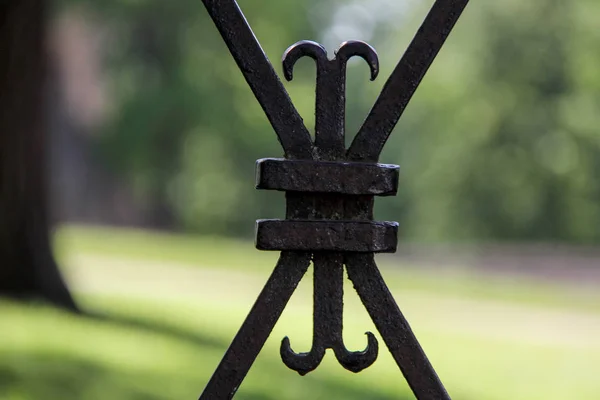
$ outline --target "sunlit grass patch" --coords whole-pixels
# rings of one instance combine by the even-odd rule
[[[264,284],[277,259],[277,253],[256,251],[251,242],[120,229],[69,227],[59,230],[56,239],[57,254],[79,303],[87,311],[104,314],[109,318],[80,318],[47,308],[5,303],[0,305],[3,324],[0,345],[0,398],[17,399],[57,398],[66,399],[173,399],[197,397],[214,370]],[[596,399],[600,389],[596,374],[600,360],[600,295],[564,285],[508,276],[475,275],[465,269],[420,269],[400,263],[394,257],[378,257],[387,284],[454,399]],[[278,357],[281,338],[288,335],[295,351],[308,351],[311,346],[312,320],[312,268],[308,270],[236,397],[242,399],[412,399],[408,388],[379,335],[380,353],[376,364],[359,374],[348,373],[328,353],[320,367],[304,378],[287,369]],[[362,350],[366,343],[364,331],[376,331],[348,280],[345,285],[344,339],[349,350]]]
[[[131,229],[120,229],[100,227],[62,226],[55,236],[55,247],[63,268],[76,267],[81,264],[94,264],[94,268],[117,262],[125,267],[143,268],[148,265],[188,267],[196,269],[220,271],[236,271],[255,274],[261,279],[266,279],[278,259],[278,252],[262,252],[255,249],[252,242],[227,238],[197,236]],[[420,268],[406,263],[391,255],[380,255],[377,261],[390,284],[402,290],[415,290],[478,299],[491,299],[551,307],[572,308],[600,311],[600,293],[571,284],[567,285],[560,282],[542,282],[531,277],[496,274],[476,274],[472,270],[461,268],[446,268],[438,270],[434,267]]]
[[[249,305],[243,298],[228,303],[199,301],[77,295],[78,299],[85,309],[106,316],[102,318],[79,317],[43,307],[1,302],[0,307],[3,322],[0,348],[0,397],[4,399],[181,399],[198,397],[248,311]],[[600,344],[591,342],[577,346],[566,343],[537,343],[515,336],[503,337],[453,329],[446,330],[425,323],[427,307],[409,303],[407,313],[422,344],[453,397],[460,399],[562,399],[566,398],[595,399],[600,388],[596,375],[600,359]],[[236,399],[411,399],[407,386],[382,342],[379,359],[372,367],[359,374],[344,371],[329,352],[319,369],[303,378],[280,363],[278,348],[282,336],[290,336],[295,349],[306,352],[311,344],[310,305],[303,306],[305,293],[285,312],[255,363]],[[349,349],[356,350],[365,345],[363,332],[374,328],[353,302],[349,302],[345,320],[345,338]],[[512,316],[506,315],[506,324],[510,324]]]

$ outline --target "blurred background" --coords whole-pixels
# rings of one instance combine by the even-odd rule
[[[254,163],[257,158],[283,156],[276,136],[199,0],[55,0],[47,13],[46,43],[50,59],[47,151],[54,254],[78,306],[95,317],[78,316],[39,304],[0,301],[0,399],[197,399],[275,264],[278,254],[255,251],[252,240],[255,219],[284,217],[284,195],[254,190]],[[377,257],[385,279],[454,399],[597,399],[600,392],[600,52],[599,1],[505,0],[496,2],[471,1],[396,128],[380,160],[402,166],[398,197],[376,199],[376,219],[400,222],[399,254]],[[347,85],[347,143],[353,137],[432,3],[428,0],[238,0],[242,9],[278,73],[283,50],[300,39],[320,41],[331,54],[344,40],[367,40],[378,52],[382,69],[378,79],[370,83],[366,62],[349,62]],[[356,376],[342,369],[329,352],[320,368],[303,378],[280,363],[278,346],[287,334],[297,351],[307,351],[311,344],[312,281],[308,273],[237,394],[239,399],[412,399],[412,394],[383,344],[376,365]],[[311,133],[314,125],[315,69],[313,60],[300,59],[287,89]],[[345,339],[351,351],[365,348],[365,331],[375,329],[349,283],[345,292]]]

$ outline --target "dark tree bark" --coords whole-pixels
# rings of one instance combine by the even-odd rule
[[[40,298],[60,306],[73,310],[77,309],[72,297],[61,276],[51,250],[47,196],[47,144],[45,110],[46,50],[44,41],[46,24],[44,0],[1,0],[0,5],[0,295],[21,298]]]

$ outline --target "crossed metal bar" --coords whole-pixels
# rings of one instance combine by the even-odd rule
[[[316,122],[314,143],[282,84],[256,39],[235,0],[203,0],[205,6],[274,129],[285,152],[285,159],[264,159],[257,162],[257,189],[286,191],[286,220],[257,220],[256,243],[257,249],[281,251],[281,256],[273,272],[199,399],[229,399],[233,397],[312,260],[314,267],[314,305],[313,346],[308,353],[294,353],[287,337],[282,340],[280,351],[283,362],[290,368],[303,375],[317,368],[328,349],[332,349],[340,365],[353,372],[358,372],[371,365],[377,359],[378,343],[372,332],[367,332],[367,347],[362,351],[347,351],[342,339],[343,283],[344,267],[365,307],[416,397],[420,399],[450,399],[446,391],[389,291],[375,263],[374,253],[395,252],[397,243],[397,222],[373,222],[374,196],[396,195],[399,167],[377,163],[381,150],[423,77],[469,0],[437,0],[402,58],[391,75],[349,149],[345,148],[345,73],[347,60],[353,56],[360,56],[369,64],[372,81],[377,77],[379,69],[377,54],[367,43],[356,41],[344,42],[330,60],[324,47],[314,42],[301,41],[287,49],[282,59],[284,76],[290,81],[293,77],[293,66],[300,57],[307,56],[315,60],[317,71]]]

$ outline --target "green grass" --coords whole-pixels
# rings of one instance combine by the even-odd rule
[[[57,254],[64,265],[69,265],[69,258],[79,254],[89,254],[108,255],[125,259],[146,260],[154,262],[175,263],[193,268],[214,268],[224,271],[239,271],[269,274],[278,257],[278,253],[257,251],[252,242],[225,238],[170,234],[153,231],[94,227],[67,226],[59,230],[55,236]],[[475,275],[472,271],[463,269],[445,269],[441,272],[426,269],[420,270],[413,266],[404,264],[391,255],[382,255],[378,257],[380,267],[385,271],[394,271],[390,279],[402,289],[419,290],[476,299],[488,299],[545,306],[582,309],[600,312],[600,295],[591,290],[582,290],[578,286],[539,281],[521,276],[487,276]]]
[[[85,399],[196,399],[240,325],[273,265],[276,255],[254,251],[251,243],[104,229],[67,228],[57,235],[58,253],[73,283],[79,303],[87,310],[104,314],[107,318],[78,317],[38,305],[0,302],[0,399]],[[495,279],[483,282],[464,273],[437,275],[387,265],[383,275],[454,400],[597,399],[600,392],[600,313],[570,289],[518,281]],[[413,399],[408,388],[382,341],[376,364],[357,375],[343,370],[329,352],[319,369],[302,378],[281,363],[278,350],[281,338],[288,335],[296,352],[310,349],[312,284],[308,275],[302,282],[239,391],[235,399]],[[344,337],[349,350],[362,349],[366,343],[364,331],[374,329],[350,285],[346,286]],[[485,282],[496,289],[482,292],[476,288]],[[585,295],[597,303],[599,296]]]
[[[136,301],[126,298],[84,297],[79,298],[88,309],[101,310],[114,318],[106,321],[76,317],[46,308],[0,303],[0,310],[4,324],[0,349],[0,399],[189,399],[197,396],[218,362],[246,311],[241,307],[165,302],[154,300]],[[431,331],[418,332],[423,345],[455,399],[596,399],[599,388],[597,376],[600,351],[531,345]],[[412,399],[390,356],[383,351],[373,367],[357,375],[342,370],[329,354],[319,369],[303,378],[285,368],[278,358],[278,341],[284,334],[291,335],[294,347],[308,348],[308,329],[296,325],[291,314],[277,328],[253,367],[236,398],[249,399]],[[359,347],[359,341],[353,340],[347,345]]]
[[[180,263],[199,266],[216,265],[224,269],[238,269],[249,270],[263,269],[277,259],[277,253],[253,251],[254,247],[251,242],[225,238],[187,235],[177,235],[156,231],[129,229],[116,229],[97,227],[66,226],[58,230],[55,236],[55,248],[59,258],[64,259],[76,253],[107,254],[120,257]]]

